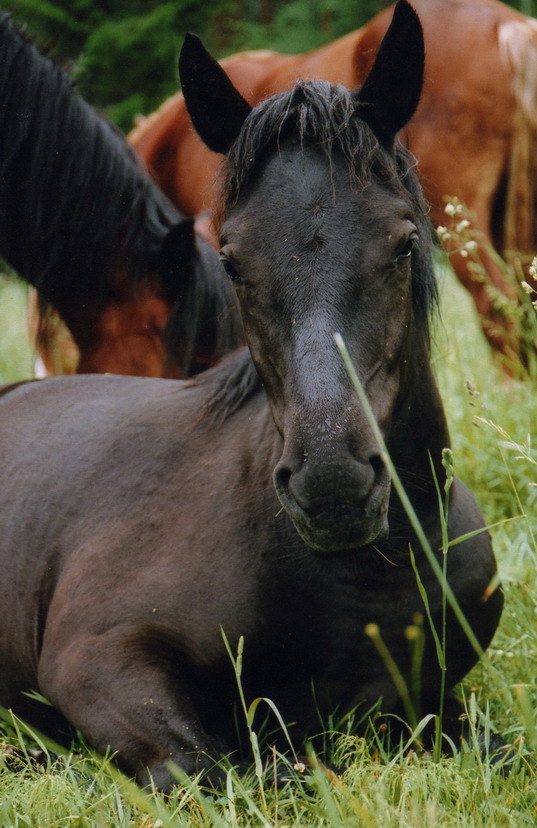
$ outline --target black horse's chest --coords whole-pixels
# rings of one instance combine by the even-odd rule
[[[248,646],[247,639],[244,677],[249,694],[271,697],[286,719],[296,721],[306,733],[314,724],[316,707],[327,717],[335,709],[343,710],[353,705],[355,700],[374,703],[380,694],[389,695],[393,689],[386,667],[367,631],[374,624],[403,672],[408,668],[409,651],[405,630],[422,607],[412,571],[401,571],[398,582],[390,572],[385,579],[379,571],[368,577],[367,573],[347,579],[333,576],[324,565],[314,573],[281,573],[263,593],[264,623]]]

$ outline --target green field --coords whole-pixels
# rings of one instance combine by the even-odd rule
[[[26,326],[26,287],[16,277],[0,276],[0,382],[11,382],[32,377],[34,357],[28,338]]]
[[[333,738],[335,760],[349,767],[340,778],[331,779],[319,768],[306,778],[275,791],[268,774],[261,785],[255,774],[241,779],[230,772],[226,789],[210,795],[190,780],[182,780],[171,798],[143,793],[107,763],[91,755],[82,745],[60,765],[32,771],[25,764],[19,773],[0,772],[0,826],[177,826],[181,825],[376,826],[514,826],[535,826],[537,818],[537,456],[537,377],[520,382],[508,379],[495,364],[478,328],[471,302],[449,272],[441,270],[442,312],[435,334],[434,361],[453,437],[455,471],[476,494],[489,525],[498,524],[491,530],[506,596],[506,607],[497,635],[481,664],[466,679],[461,689],[472,731],[497,732],[509,748],[495,765],[471,740],[455,758],[439,758],[401,750],[386,755],[381,743],[367,742],[347,734]],[[13,381],[30,376],[33,358],[25,332],[25,293],[18,281],[1,279],[0,284],[0,380]],[[5,740],[13,744],[30,744],[13,723],[4,725]],[[512,758],[510,773],[502,766]]]

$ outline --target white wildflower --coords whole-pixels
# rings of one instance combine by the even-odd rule
[[[457,224],[456,229],[457,232],[460,233],[468,227],[470,226],[470,224],[469,220],[465,219],[463,219]]]
[[[442,241],[446,241],[450,239],[451,238],[451,234],[445,226],[438,226],[437,229],[437,233],[439,237]]]
[[[445,208],[445,212],[446,214],[451,216],[455,215],[456,211],[456,208],[454,204],[450,203],[448,203]]]

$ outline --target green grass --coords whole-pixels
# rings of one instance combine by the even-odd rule
[[[0,383],[12,382],[33,377],[33,368],[34,354],[29,342],[26,325],[26,287],[15,277],[0,275]]]
[[[462,689],[471,726],[500,733],[515,758],[510,775],[483,756],[472,740],[455,758],[434,762],[432,758],[403,750],[386,755],[382,744],[345,734],[335,740],[336,759],[349,767],[341,778],[332,779],[320,769],[276,792],[268,775],[261,790],[255,772],[242,780],[230,772],[225,790],[210,796],[193,781],[183,780],[169,799],[141,792],[111,765],[80,747],[80,753],[64,760],[63,767],[0,773],[0,826],[211,826],[215,825],[344,826],[412,826],[534,826],[537,820],[537,485],[537,406],[537,379],[510,381],[495,364],[480,331],[469,298],[447,269],[440,274],[443,285],[442,318],[435,331],[434,363],[452,431],[455,471],[475,492],[489,524],[516,517],[491,530],[506,596],[506,606],[497,635],[483,660],[464,681]],[[24,293],[12,280],[0,283],[0,379],[12,381],[30,375],[32,356],[25,336]],[[16,730],[5,724],[4,731],[8,742],[20,743]]]

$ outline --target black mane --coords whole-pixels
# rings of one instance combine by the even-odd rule
[[[207,406],[207,414],[217,423],[223,422],[258,392],[262,389],[263,385],[247,347],[238,349],[210,372],[200,377],[201,382],[208,381],[212,382],[215,372],[215,390],[209,399]]]
[[[120,134],[73,91],[71,80],[17,31],[8,14],[0,14],[0,254],[34,286],[44,298],[62,312],[74,303],[103,298],[112,265],[120,259],[125,261],[130,275],[140,275],[154,270],[163,238],[180,216],[142,169],[133,152]]]
[[[437,288],[431,257],[434,238],[426,204],[421,187],[413,171],[416,162],[413,156],[397,140],[393,155],[386,151],[365,121],[360,118],[360,106],[352,92],[342,86],[322,81],[300,81],[289,91],[277,94],[263,101],[250,112],[236,140],[230,149],[224,169],[219,220],[224,218],[228,209],[236,203],[242,192],[255,185],[256,172],[268,154],[276,150],[279,142],[290,135],[296,135],[303,145],[317,144],[323,147],[329,158],[336,151],[342,154],[348,165],[351,182],[358,187],[365,187],[373,177],[391,184],[392,188],[410,195],[416,215],[420,239],[414,258],[414,311],[421,330],[427,335],[429,316],[437,301]]]

